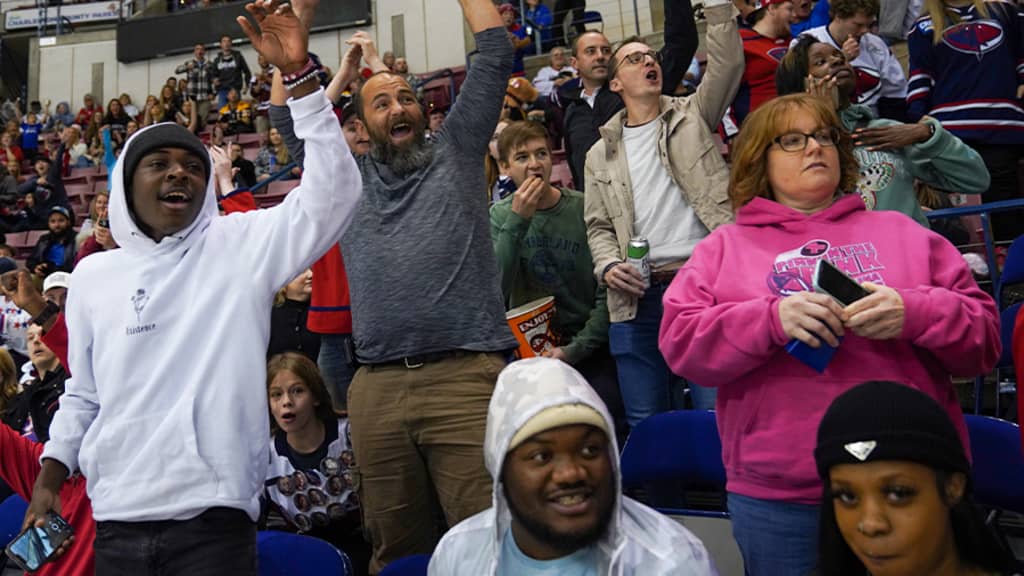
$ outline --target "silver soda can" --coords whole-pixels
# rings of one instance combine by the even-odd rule
[[[650,288],[650,262],[649,257],[650,247],[647,238],[637,236],[631,239],[628,245],[626,262],[631,265],[640,272],[644,280],[644,288]]]

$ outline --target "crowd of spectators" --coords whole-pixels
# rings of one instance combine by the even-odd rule
[[[656,50],[637,36],[613,44],[603,33],[574,26],[565,44],[561,20],[582,11],[583,3],[528,0],[526,15],[511,4],[460,0],[478,51],[452,107],[431,106],[429,89],[401,55],[381,52],[363,31],[352,36],[335,74],[306,49],[314,0],[296,0],[290,9],[262,0],[249,10],[263,29],[242,28],[260,55],[252,70],[226,34],[211,58],[204,44],[138,107],[127,93],[106,102],[87,93],[77,114],[67,101],[4,105],[0,141],[0,233],[38,231],[34,245],[14,248],[0,242],[0,422],[0,479],[31,502],[30,519],[58,501],[78,537],[43,574],[104,574],[123,561],[134,570],[162,554],[199,557],[202,533],[225,546],[207,553],[211,562],[251,574],[250,528],[282,529],[326,540],[347,554],[357,574],[374,574],[401,557],[432,552],[431,574],[715,574],[714,563],[699,538],[621,491],[618,454],[630,431],[652,415],[680,409],[716,410],[731,525],[747,574],[924,574],[939,564],[954,573],[1014,573],[1014,557],[984,523],[972,500],[967,429],[954,380],[989,373],[1001,355],[999,312],[958,249],[964,230],[928,223],[929,195],[975,194],[984,202],[1023,197],[1016,172],[1024,152],[1024,12],[1004,1],[913,0],[898,14],[877,0],[706,0],[704,55],[690,0],[664,0],[664,46]],[[548,345],[522,361],[505,313],[553,299]],[[863,298],[846,303],[814,289],[819,261],[830,262],[864,288]],[[177,547],[127,558],[118,541],[147,542],[162,527],[184,530]],[[995,239],[1008,242],[1024,233],[1020,212],[992,219]],[[276,208],[259,208],[267,184],[284,179],[296,185]],[[68,194],[83,167],[107,182],[86,195]],[[526,59],[538,37],[548,60],[530,80]],[[129,428],[153,451],[142,454],[113,435]],[[187,367],[154,358],[153,347],[195,360]],[[650,247],[639,267],[632,252],[640,238]],[[896,474],[909,486],[874,493]],[[247,334],[223,343],[233,322]],[[892,520],[901,508],[911,509],[916,520]],[[134,488],[145,480],[163,493]]]

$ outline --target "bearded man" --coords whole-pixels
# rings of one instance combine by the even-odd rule
[[[500,115],[508,75],[512,66],[512,48],[497,10],[491,0],[459,0],[479,51],[457,101],[440,131],[425,139],[425,119],[413,89],[402,75],[383,70],[366,80],[353,103],[370,137],[370,153],[356,159],[364,179],[364,197],[341,244],[350,290],[356,352],[360,365],[348,392],[351,433],[359,466],[356,483],[374,550],[371,574],[399,557],[432,552],[440,535],[435,508],[440,504],[449,527],[491,505],[491,483],[482,452],[488,405],[498,375],[515,341],[507,325],[496,261],[491,245],[483,158]]]

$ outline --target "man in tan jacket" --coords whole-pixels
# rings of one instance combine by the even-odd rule
[[[662,294],[697,243],[716,227],[733,219],[727,195],[728,169],[711,135],[735,96],[743,72],[744,56],[733,5],[727,0],[711,0],[706,3],[708,60],[707,74],[693,96],[675,97],[661,96],[661,69],[656,52],[640,41],[625,41],[611,57],[609,88],[621,96],[626,107],[601,128],[601,138],[587,154],[585,173],[585,216],[596,277],[607,286],[610,319],[609,344],[616,361],[627,420],[631,427],[653,414],[682,407],[679,379],[672,375],[656,345],[662,313]],[[647,289],[639,272],[624,262],[629,241],[638,235],[647,238],[650,244],[651,279]],[[714,390],[690,384],[695,409],[714,409]]]

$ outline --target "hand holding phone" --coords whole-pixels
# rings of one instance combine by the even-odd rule
[[[849,306],[859,300],[867,297],[870,293],[858,283],[842,271],[826,260],[822,259],[816,263],[813,279],[813,285],[815,292],[829,295],[843,306]]]
[[[69,523],[57,513],[50,511],[45,516],[42,522],[35,522],[23,530],[6,548],[6,555],[25,572],[33,572],[39,569],[42,565],[59,557],[70,543],[73,536],[73,530]]]
[[[898,291],[890,287],[865,282],[863,286],[868,292],[868,296],[853,303],[843,311],[844,325],[857,335],[868,339],[883,340],[897,338],[902,332],[905,321],[904,301]]]

